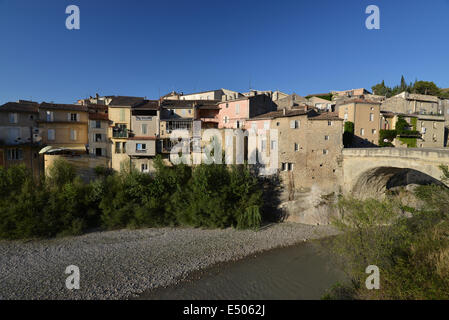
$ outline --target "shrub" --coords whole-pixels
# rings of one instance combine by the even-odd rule
[[[237,223],[237,228],[240,229],[252,229],[256,230],[260,227],[261,221],[261,216],[260,211],[258,206],[252,206],[246,208],[245,212],[243,212],[238,216]]]
[[[334,253],[341,268],[349,277],[349,281],[342,286],[335,287],[324,298],[347,298],[348,292],[353,299],[449,299],[449,219],[447,211],[449,200],[449,192],[447,188],[440,186],[420,186],[416,192],[417,197],[427,205],[420,211],[415,209],[412,218],[405,218],[402,214],[403,208],[392,199],[381,201],[372,199],[363,201],[349,198],[339,200],[338,206],[340,217],[335,221],[335,225],[344,233],[335,240],[333,244]],[[380,290],[367,290],[365,286],[366,275],[365,268],[369,265],[377,265],[380,270]],[[449,177],[449,172],[446,167],[444,174],[445,178]]]
[[[229,227],[256,228],[260,225],[260,210],[262,203],[262,190],[256,179],[246,166],[201,165],[193,169],[182,164],[171,167],[164,165],[161,158],[157,157],[154,162],[156,171],[153,175],[138,172],[127,163],[123,163],[123,170],[119,173],[111,173],[103,168],[96,168],[97,179],[89,183],[85,183],[77,176],[75,168],[63,160],[57,160],[50,169],[47,177],[35,181],[27,168],[23,166],[0,170],[0,237],[9,239],[74,235],[80,234],[91,228],[103,227],[107,229],[186,225],[198,227],[223,228]]]

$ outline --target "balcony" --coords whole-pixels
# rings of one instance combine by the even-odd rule
[[[211,117],[205,116],[203,118],[202,116],[199,120],[203,122],[210,122],[219,123],[219,121],[218,117],[214,117],[210,116]]]
[[[128,133],[129,135],[128,129],[124,128],[113,128],[113,138],[128,138]]]

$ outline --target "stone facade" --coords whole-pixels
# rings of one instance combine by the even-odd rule
[[[284,116],[271,120],[271,129],[278,129],[279,137],[279,158],[280,176],[285,186],[288,186],[290,199],[294,198],[294,192],[297,191],[301,192],[310,191],[313,186],[320,188],[325,193],[337,192],[336,187],[341,176],[341,170],[339,166],[342,147],[342,137],[343,131],[342,120],[334,115],[326,115],[312,116],[308,114],[303,115],[289,116]]]
[[[397,113],[408,114],[424,114],[439,115],[443,115],[443,108],[438,97],[430,96],[429,95],[413,94],[406,92],[402,92],[402,93],[388,99],[387,99],[382,103],[381,108],[382,111],[389,111]]]
[[[290,110],[290,109],[298,107],[302,107],[306,105],[313,106],[313,104],[311,103],[305,98],[294,93],[275,101],[276,106],[278,111],[279,110],[286,109]]]

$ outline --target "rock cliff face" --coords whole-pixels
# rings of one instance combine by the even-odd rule
[[[334,217],[336,210],[335,206],[337,199],[337,191],[329,193],[314,185],[311,189],[300,192],[295,192],[294,200],[282,202],[280,206],[285,215],[286,221],[312,225],[327,225],[331,223],[332,216]]]

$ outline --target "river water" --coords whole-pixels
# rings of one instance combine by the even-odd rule
[[[212,267],[194,275],[188,280],[167,288],[161,288],[141,294],[140,299],[150,299],[163,300],[167,299],[212,300],[224,299],[273,300],[281,299],[286,300],[320,299],[333,284],[344,279],[343,273],[336,268],[326,248],[315,242],[308,242],[291,247],[272,250],[264,253],[235,262],[227,263]]]

